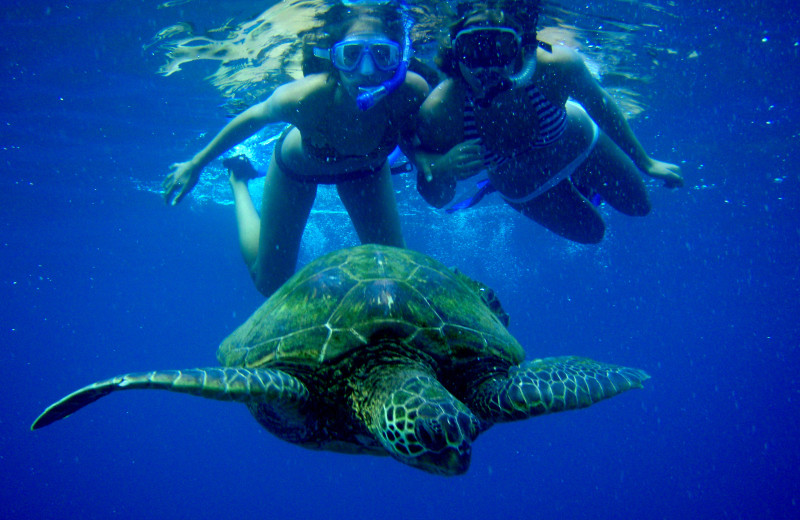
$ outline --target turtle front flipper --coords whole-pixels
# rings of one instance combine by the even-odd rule
[[[276,369],[210,368],[200,369],[178,370],[126,374],[93,384],[76,391],[50,406],[33,422],[31,429],[36,430],[68,416],[78,410],[115,391],[138,389],[153,389],[184,393],[211,399],[248,403],[270,403],[272,408],[280,412],[293,412],[299,414],[309,398],[309,392],[303,383],[293,376]]]
[[[507,378],[493,378],[478,386],[468,401],[473,409],[484,419],[496,422],[517,420],[539,415],[587,407],[601,400],[612,397],[633,388],[642,388],[642,383],[650,377],[641,370],[602,363],[585,358],[567,356],[532,360],[511,368]]]
[[[458,475],[467,471],[471,457],[471,444],[481,430],[480,422],[465,404],[458,400],[426,369],[420,367],[396,366],[381,368],[379,377],[372,377],[366,386],[371,389],[369,400],[365,403],[367,414],[366,422],[369,430],[379,441],[391,456],[404,463],[439,475]]]

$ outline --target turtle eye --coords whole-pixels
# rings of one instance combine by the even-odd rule
[[[448,444],[455,444],[460,443],[461,433],[460,428],[456,421],[453,417],[447,417],[444,421],[444,433]]]

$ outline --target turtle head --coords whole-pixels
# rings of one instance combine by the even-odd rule
[[[423,450],[417,454],[411,454],[407,456],[402,452],[403,458],[396,454],[395,456],[408,464],[432,473],[449,476],[463,474],[468,470],[471,459],[471,443],[477,435],[477,426],[473,417],[462,412],[452,411],[435,418],[419,418],[414,423],[414,443]]]
[[[435,474],[451,476],[465,473],[469,467],[471,455],[471,444],[480,431],[478,420],[467,407],[446,390],[434,377],[426,374],[417,374],[406,379],[386,395],[374,424],[373,432],[387,451],[396,459],[412,466]]]

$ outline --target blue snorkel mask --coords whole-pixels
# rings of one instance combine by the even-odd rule
[[[405,0],[400,0],[401,15],[404,29],[404,38],[402,56],[391,78],[376,86],[370,87],[359,87],[360,92],[356,99],[356,103],[359,109],[365,111],[377,104],[380,100],[395,90],[404,82],[411,58],[411,29],[413,24],[408,13],[408,6]],[[393,59],[381,60],[391,53],[391,49],[383,49],[368,42],[353,42],[363,46],[359,51],[358,60],[362,59],[364,53],[369,53],[373,61],[380,70],[386,70],[383,65],[391,63]],[[351,70],[355,65],[348,63],[341,63],[342,53],[341,42],[328,49],[314,48],[313,52],[315,56],[331,60],[336,68],[340,70]],[[372,0],[367,0],[362,2],[348,1],[341,2],[346,5],[353,4],[388,3]],[[387,45],[393,42],[378,42]]]
[[[401,61],[393,76],[388,80],[375,87],[360,87],[361,92],[356,100],[357,106],[362,110],[367,110],[373,106],[381,99],[398,88],[404,82],[410,61],[411,55],[411,39],[410,34],[412,26],[411,18],[408,14],[408,7],[405,1],[401,0],[400,3],[402,20],[404,27],[404,32],[403,53]]]

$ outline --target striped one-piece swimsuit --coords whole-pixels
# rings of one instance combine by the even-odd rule
[[[466,183],[466,187],[456,190],[462,194],[455,196],[452,202],[447,206],[446,211],[450,213],[473,206],[479,202],[484,196],[496,190],[488,182],[488,174],[487,170],[497,168],[509,160],[509,157],[497,153],[486,146],[478,131],[475,118],[474,100],[468,93],[465,97],[463,123],[465,141],[476,139],[483,150],[483,164],[486,169],[480,172],[474,176],[459,183]],[[549,146],[558,140],[565,132],[567,125],[567,114],[565,108],[552,104],[533,83],[524,88],[538,117],[539,127],[539,133],[529,142],[529,148],[541,148]]]
[[[529,148],[542,148],[550,145],[557,141],[565,132],[567,125],[567,114],[565,109],[550,102],[533,83],[524,88],[537,115],[539,123],[539,131],[537,135],[529,144]],[[468,94],[465,98],[464,115],[464,140],[478,139],[484,150],[484,164],[487,168],[500,166],[507,161],[508,157],[503,156],[487,148],[478,132],[474,112],[474,99]]]

